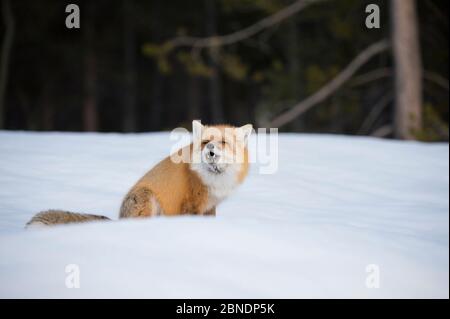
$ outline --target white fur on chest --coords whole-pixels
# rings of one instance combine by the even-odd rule
[[[223,200],[230,195],[233,191],[238,185],[238,165],[232,165],[226,169],[222,174],[216,174],[208,170],[204,165],[200,164],[192,164],[191,169],[198,173],[199,176],[204,184],[208,189],[208,201],[206,206],[205,211],[209,210],[219,204]]]

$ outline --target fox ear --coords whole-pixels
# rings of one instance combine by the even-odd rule
[[[239,128],[243,134],[244,141],[245,145],[247,145],[249,136],[251,135],[253,128],[252,124],[248,124]]]
[[[192,125],[193,139],[194,141],[202,139],[201,138],[201,137],[203,126],[199,120],[193,120]]]

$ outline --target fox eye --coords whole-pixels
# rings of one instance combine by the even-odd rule
[[[227,144],[227,142],[223,140],[222,139],[221,144],[222,146],[226,146]]]
[[[209,143],[209,141],[205,140],[204,139],[201,143],[203,146]]]

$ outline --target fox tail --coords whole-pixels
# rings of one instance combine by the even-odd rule
[[[81,223],[100,220],[110,220],[108,217],[99,215],[87,214],[79,213],[75,213],[59,210],[47,210],[37,214],[26,224],[26,228],[33,226],[47,226],[64,224]]]

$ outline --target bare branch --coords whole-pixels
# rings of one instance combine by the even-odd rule
[[[349,85],[352,87],[363,85],[380,79],[391,77],[393,74],[392,69],[388,68],[380,68],[354,78]],[[449,80],[437,73],[431,71],[423,70],[423,78],[428,81],[433,83],[448,91],[450,90],[449,85]]]
[[[371,136],[378,137],[386,137],[394,132],[392,125],[385,125],[375,130],[372,134],[371,132]]]
[[[374,56],[388,49],[390,46],[388,40],[383,40],[369,46],[364,50],[340,73],[333,79],[315,93],[278,116],[269,123],[269,127],[280,127],[290,122],[311,108],[324,100],[338,89],[358,71],[360,67],[370,60]]]
[[[449,91],[449,80],[438,74],[430,71],[426,71],[426,69],[423,73],[424,78],[429,81],[434,83],[440,86],[446,90]]]
[[[349,84],[350,87],[356,87],[362,85],[381,79],[392,76],[393,72],[390,68],[384,67],[386,68],[381,68],[371,71],[368,72],[359,76],[355,77]]]
[[[364,121],[360,129],[359,130],[358,134],[367,134],[374,123],[378,118],[387,105],[393,100],[394,96],[393,92],[389,92],[382,97],[373,107],[371,111],[367,117]]]
[[[291,5],[284,8],[276,13],[261,20],[250,26],[238,31],[226,35],[206,37],[207,38],[185,36],[177,37],[167,41],[165,44],[166,47],[172,49],[179,47],[207,48],[226,46],[246,39],[253,36],[262,31],[275,25],[292,16],[312,4],[324,1],[325,0],[298,0]]]

